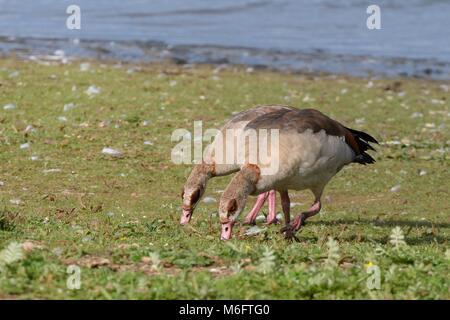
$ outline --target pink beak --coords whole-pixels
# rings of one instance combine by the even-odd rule
[[[181,225],[185,225],[189,223],[192,216],[192,210],[189,210],[183,209],[182,215],[180,221],[180,223]]]
[[[234,223],[234,221],[232,221],[222,224],[221,239],[222,240],[227,240],[231,239],[232,235],[232,230]]]

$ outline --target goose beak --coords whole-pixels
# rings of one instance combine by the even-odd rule
[[[232,230],[234,223],[234,221],[230,221],[222,224],[221,239],[225,241],[231,239],[232,235]]]
[[[183,209],[182,211],[182,215],[180,220],[180,224],[183,225],[185,225],[189,223],[192,216],[192,210]]]

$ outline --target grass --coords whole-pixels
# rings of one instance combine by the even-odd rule
[[[318,76],[287,74],[230,67],[220,70],[210,66],[184,67],[170,64],[128,65],[90,61],[89,71],[80,70],[80,60],[68,64],[27,62],[3,57],[0,61],[0,182],[0,251],[0,261],[0,298],[89,299],[324,299],[449,299],[450,259],[450,193],[450,96],[447,83],[412,79],[365,79],[340,76]],[[203,120],[205,128],[217,128],[235,112],[259,104],[287,104],[299,107],[315,107],[352,128],[365,130],[383,142],[375,155],[377,163],[371,166],[351,165],[338,174],[325,189],[323,213],[311,219],[298,234],[301,243],[287,243],[279,233],[280,226],[271,226],[251,238],[242,236],[244,228],[236,229],[238,237],[226,243],[219,241],[220,228],[217,215],[217,203],[200,203],[189,227],[179,227],[181,189],[192,165],[174,165],[170,160],[172,147],[171,134],[177,128],[193,129],[193,120]],[[230,177],[211,179],[206,195],[218,200]],[[294,214],[306,208],[313,201],[310,192],[293,192]],[[80,265],[81,289],[68,289],[68,265]],[[370,289],[367,285],[374,265],[379,268],[381,279],[379,289]],[[390,237],[396,226],[404,236],[405,245],[395,245]],[[101,153],[104,146],[122,151],[124,156],[118,159]],[[92,84],[102,90],[91,98],[84,92]],[[24,250],[16,255],[6,250],[9,246]],[[76,107],[64,113],[63,106],[73,102]],[[4,110],[3,105],[15,103],[16,109]]]

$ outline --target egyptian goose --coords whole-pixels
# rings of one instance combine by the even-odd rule
[[[324,188],[331,178],[339,172],[344,166],[354,162],[365,165],[376,162],[366,151],[373,149],[368,142],[378,143],[373,137],[366,133],[348,128],[318,111],[313,109],[282,109],[259,117],[249,122],[243,130],[256,129],[279,129],[279,144],[278,153],[269,155],[279,161],[278,170],[272,174],[263,174],[259,163],[246,163],[233,178],[221,196],[219,207],[220,220],[222,224],[221,239],[226,240],[231,238],[232,228],[238,217],[244,208],[248,195],[257,195],[272,190],[276,190],[280,192],[287,224],[281,229],[287,239],[297,239],[294,234],[303,224],[305,220],[319,212],[321,208],[321,198]],[[313,204],[307,211],[300,213],[291,223],[288,216],[289,200],[286,190],[303,190],[310,189],[316,198]],[[248,147],[245,154],[248,158]]]
[[[215,144],[218,140],[217,135],[213,142],[206,151],[203,163],[195,166],[191,172],[182,190],[182,215],[180,221],[182,225],[189,223],[195,208],[204,193],[206,186],[208,180],[213,177],[227,175],[239,171],[241,165],[236,163],[224,164],[226,163],[216,163],[215,156]],[[225,135],[227,129],[242,129],[251,121],[263,115],[273,112],[283,110],[298,110],[292,107],[276,105],[270,105],[266,106],[259,106],[239,113],[227,122],[221,129],[219,134]],[[269,205],[269,213],[267,217],[267,224],[276,223],[275,199],[276,195],[274,191],[267,191],[259,196],[253,208],[248,215],[245,221],[248,225],[254,223],[257,215],[267,198]]]

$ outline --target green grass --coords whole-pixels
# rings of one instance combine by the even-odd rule
[[[447,83],[406,79],[386,79],[372,80],[346,77],[309,76],[230,68],[218,71],[205,65],[188,68],[172,65],[117,65],[92,61],[89,72],[80,71],[80,62],[47,65],[2,58],[0,62],[0,182],[0,250],[15,242],[25,244],[24,254],[0,266],[0,298],[172,299],[176,298],[239,299],[347,299],[449,299],[450,259],[449,243],[450,229],[450,95]],[[178,128],[193,130],[193,120],[204,120],[204,127],[217,128],[235,112],[259,104],[281,104],[316,108],[350,127],[368,132],[384,143],[375,155],[377,163],[371,166],[350,165],[338,174],[325,189],[323,213],[309,220],[298,234],[301,243],[287,243],[279,232],[280,226],[271,226],[254,237],[238,237],[227,243],[219,241],[220,226],[217,215],[217,204],[200,203],[189,226],[179,227],[181,189],[190,170],[191,165],[176,165],[171,162],[171,133]],[[67,289],[67,267],[72,264],[81,266],[81,289]],[[370,290],[366,284],[369,265],[379,266],[381,276],[381,289]],[[206,194],[218,200],[230,177],[210,180]],[[310,192],[292,192],[292,202],[302,203],[292,209],[296,215],[313,201]],[[389,242],[392,229],[399,226],[407,244],[397,248]],[[103,146],[123,151],[123,159],[112,158],[101,153]],[[328,237],[335,238],[339,247],[337,255],[329,255]],[[101,87],[101,93],[91,98],[83,92],[91,85]],[[77,107],[64,113],[63,106],[73,102]],[[7,103],[17,104],[16,110],[2,110]],[[401,188],[394,193],[389,190],[398,184]],[[21,150],[20,145],[29,142],[29,148]],[[18,76],[10,77],[12,71],[20,71]],[[243,228],[236,228],[236,235],[242,234]],[[36,129],[26,131],[28,124]]]

